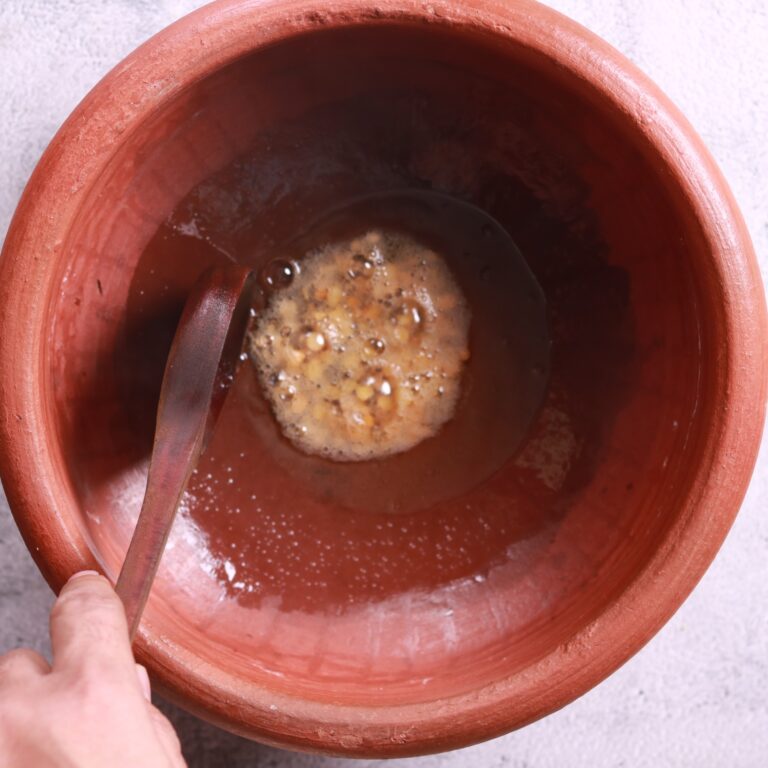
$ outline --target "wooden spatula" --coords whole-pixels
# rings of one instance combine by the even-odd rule
[[[157,412],[156,427],[145,495],[140,513],[116,586],[116,591],[124,603],[131,639],[135,635],[181,498],[193,470],[211,434],[236,368],[246,332],[255,279],[248,268],[234,265],[214,268],[203,274],[194,285],[187,300],[173,340],[164,373]]]

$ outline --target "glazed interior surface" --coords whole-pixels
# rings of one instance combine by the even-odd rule
[[[563,643],[604,609],[649,559],[676,513],[703,425],[699,361],[706,344],[692,268],[699,238],[640,139],[586,87],[513,45],[427,28],[383,27],[316,33],[259,51],[191,87],[128,137],[93,190],[88,214],[76,221],[66,242],[60,294],[51,312],[46,392],[82,517],[82,527],[108,572],[116,574],[142,501],[162,366],[187,289],[206,266],[231,259],[259,266],[314,216],[355,196],[404,189],[432,189],[474,204],[495,218],[513,237],[545,295],[551,348],[546,392],[523,442],[492,475],[433,504],[400,512],[339,503],[319,466],[313,483],[295,464],[259,394],[257,377],[249,363],[241,367],[211,444],[183,501],[146,615],[148,626],[236,676],[302,697],[353,703],[411,703],[459,693],[513,674]],[[481,447],[485,436],[479,427],[470,439]],[[514,287],[501,281],[496,289],[514,296]]]

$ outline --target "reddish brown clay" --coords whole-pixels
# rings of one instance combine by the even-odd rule
[[[233,259],[253,267],[329,206],[360,195],[404,188],[436,190],[478,205],[503,225],[520,247],[546,296],[551,343],[547,396],[525,445],[492,478],[423,511],[352,510],[339,495],[348,485],[325,466],[303,464],[276,435],[249,367],[243,365],[173,531],[137,640],[137,654],[167,693],[204,717],[252,738],[295,748],[361,756],[407,755],[457,747],[516,728],[560,707],[600,681],[646,642],[680,605],[710,563],[736,514],[752,470],[763,422],[766,380],[764,298],[748,234],[725,182],[688,123],[661,93],[617,52],[575,24],[530,0],[445,2],[289,0],[265,3],[223,2],[203,8],[146,43],[93,90],[57,135],[28,185],[7,238],[0,276],[2,477],[19,527],[45,576],[57,590],[75,569],[97,565],[115,577],[141,503],[162,368],[185,295],[202,268]]]

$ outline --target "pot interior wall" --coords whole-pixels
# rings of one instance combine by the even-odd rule
[[[90,194],[90,202],[68,235],[60,295],[50,315],[52,344],[44,360],[49,401],[87,535],[106,570],[116,575],[143,494],[155,403],[165,354],[187,288],[205,266],[230,258],[259,264],[266,252],[329,203],[356,194],[401,188],[432,188],[471,202],[493,215],[513,236],[546,294],[552,344],[550,381],[545,401],[522,449],[493,478],[438,508],[398,515],[339,512],[296,483],[296,504],[277,510],[271,501],[293,476],[268,456],[243,450],[254,425],[237,396],[232,398],[180,512],[146,617],[151,626],[237,676],[305,697],[351,702],[415,702],[464,691],[515,672],[561,643],[600,612],[636,575],[665,534],[694,463],[703,419],[700,358],[707,345],[693,270],[699,237],[640,137],[595,93],[525,49],[427,26],[410,28],[391,26],[314,33],[253,54],[187,89],[129,136]],[[237,393],[258,385],[245,365]]]

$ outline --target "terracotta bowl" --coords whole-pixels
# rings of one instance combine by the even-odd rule
[[[493,477],[435,509],[395,515],[341,510],[294,479],[292,467],[253,436],[270,416],[245,402],[257,383],[246,369],[185,501],[142,625],[136,651],[162,689],[193,712],[242,735],[292,748],[361,756],[409,755],[459,747],[524,725],[562,706],[602,680],[647,642],[684,600],[710,563],[734,519],[752,471],[763,421],[766,379],[764,298],[749,236],[724,179],[687,122],[657,88],[608,45],[557,13],[530,2],[447,1],[215,2],[170,27],[128,57],[87,96],[51,143],[27,187],[5,243],[0,280],[1,451],[3,480],[16,520],[38,565],[56,590],[74,570],[97,564],[114,578],[141,500],[159,375],[185,291],[205,266],[227,257],[258,263],[262,253],[330,201],[357,194],[406,188],[438,190],[482,207],[510,231],[545,293],[552,346],[548,392],[524,444]]]

